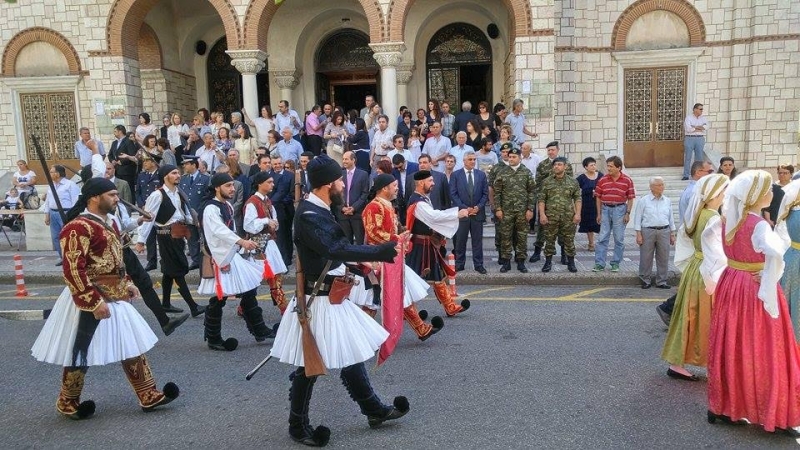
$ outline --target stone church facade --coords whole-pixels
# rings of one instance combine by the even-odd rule
[[[762,167],[798,162],[798,124],[800,120],[800,2],[791,0],[285,0],[277,5],[273,0],[34,0],[0,5],[0,156],[10,170],[17,159],[35,160],[29,135],[40,136],[48,160],[72,163],[72,147],[79,127],[86,126],[108,143],[114,124],[136,125],[139,112],[148,112],[158,124],[163,113],[178,112],[189,118],[200,107],[228,112],[242,107],[255,116],[261,104],[277,105],[284,98],[299,112],[325,100],[360,109],[365,93],[374,94],[391,118],[401,105],[424,108],[428,98],[446,99],[456,107],[464,100],[494,103],[523,98],[528,124],[540,135],[533,143],[538,150],[553,139],[561,141],[565,153],[575,164],[586,156],[621,155],[630,167],[663,167],[679,164],[682,147],[681,123],[695,102],[703,103],[711,125],[706,148],[709,154],[731,154],[741,166]]]

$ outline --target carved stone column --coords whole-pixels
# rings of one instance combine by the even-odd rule
[[[265,66],[267,54],[260,50],[229,50],[225,52],[232,58],[231,64],[242,74],[243,100],[243,106],[249,116],[254,118],[260,116],[260,108],[258,104],[258,92],[256,76]]]
[[[402,51],[406,48],[402,42],[387,43],[369,44],[373,50],[375,59],[381,67],[381,98],[380,102],[383,107],[383,112],[391,118],[397,115],[399,106],[398,101],[397,78],[397,67],[401,61]],[[394,122],[390,119],[390,123]]]
[[[281,98],[276,100],[286,100],[292,108],[293,102],[292,97],[293,91],[298,85],[300,73],[293,69],[288,70],[280,70],[270,71],[274,78],[277,85],[281,91]]]
[[[397,93],[398,105],[405,105],[412,109],[414,109],[408,103],[407,86],[413,74],[413,65],[401,65],[397,67],[396,77],[397,81]]]

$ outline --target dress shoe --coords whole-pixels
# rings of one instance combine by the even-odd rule
[[[191,271],[199,268],[199,265],[197,264],[191,264],[188,268],[189,271]]]
[[[504,273],[505,273],[511,270],[511,265],[510,260],[506,260],[504,261],[503,262],[499,272]]]
[[[707,419],[709,423],[714,424],[718,419],[724,423],[729,425],[740,426],[746,425],[749,423],[746,419],[742,419],[737,421],[733,421],[729,416],[714,413],[709,410],[707,413]]]
[[[652,285],[649,283],[642,282],[641,287],[643,289],[650,289]]]
[[[183,311],[182,309],[174,307],[175,306],[169,305],[163,305],[163,308],[164,312],[169,313],[182,313]]]
[[[197,307],[191,310],[191,316],[194,318],[199,316],[200,315],[205,314],[206,310],[206,306],[204,306],[198,305]]]
[[[664,289],[671,289],[671,286],[670,286],[666,284],[661,284],[656,286],[659,288]]]
[[[146,271],[151,271],[157,268],[157,264],[153,263],[151,264],[147,264],[144,269]]]
[[[475,268],[475,271],[481,274],[487,274],[487,270],[483,267],[477,267],[479,268]]]
[[[64,261],[59,260],[61,261],[59,261],[54,265],[57,266],[62,266],[63,262]]]
[[[673,370],[671,368],[667,370],[667,375],[671,378],[687,381],[698,381],[699,379],[696,375],[692,375],[688,376]]]
[[[689,177],[681,177],[683,178],[680,180],[685,181],[689,180]]]
[[[528,273],[528,269],[526,268],[524,260],[521,260],[517,262],[517,268],[519,272],[524,273]]]
[[[671,315],[664,310],[662,306],[663,305],[657,305],[656,309],[659,316],[662,321],[668,326],[670,325]]]
[[[162,330],[166,336],[169,336],[176,328],[182,324],[189,318],[190,314],[184,314],[179,317],[173,318],[168,321],[168,323],[162,326]]]

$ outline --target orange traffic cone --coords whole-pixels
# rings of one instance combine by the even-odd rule
[[[453,297],[458,297],[457,289],[456,284],[456,275],[451,276],[447,275],[449,288]],[[455,275],[455,258],[453,254],[449,252],[447,262],[448,265]]]
[[[25,286],[23,270],[22,259],[19,254],[14,254],[15,268],[15,275],[17,290],[15,296],[18,297],[24,297],[29,296]]]

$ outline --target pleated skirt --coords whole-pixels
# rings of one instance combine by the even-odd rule
[[[202,295],[215,295],[217,279],[218,278],[224,296],[230,296],[246,292],[256,288],[260,285],[263,279],[264,272],[264,268],[262,263],[258,261],[246,260],[236,253],[231,260],[230,265],[230,269],[226,272],[219,271],[219,275],[212,279],[202,279],[198,288],[198,293]]]
[[[407,265],[404,265],[404,298],[403,307],[406,308],[426,297],[431,286]]]
[[[281,274],[286,273],[288,269],[283,260],[283,258],[274,240],[269,240],[266,245],[265,252],[266,257],[274,274],[277,275]]]
[[[111,318],[101,320],[95,332],[87,352],[87,366],[101,366],[139,356],[150,350],[158,340],[144,319],[130,303],[123,301],[107,303],[111,313]],[[68,288],[64,288],[57,300],[49,317],[31,349],[32,355],[38,361],[65,366],[72,366],[73,348],[78,329],[80,311],[72,301],[72,296]]]

